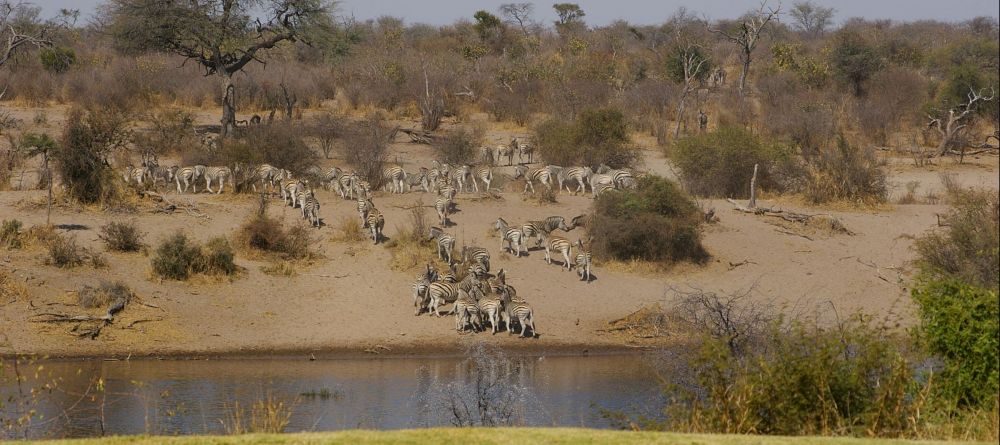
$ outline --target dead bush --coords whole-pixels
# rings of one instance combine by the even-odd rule
[[[888,194],[888,183],[883,161],[872,148],[862,148],[849,144],[844,137],[840,136],[835,147],[829,147],[820,151],[817,156],[807,160],[804,193],[807,199],[814,203],[823,203],[838,200],[850,201],[857,204],[870,205],[885,202]]]
[[[8,249],[20,249],[23,245],[22,235],[21,233],[22,223],[16,219],[4,220],[0,225],[0,244]]]
[[[855,103],[856,116],[860,130],[869,141],[879,145],[886,145],[893,130],[897,129],[909,118],[913,118],[920,106],[926,99],[928,89],[926,81],[914,70],[903,67],[891,67],[875,74],[869,82],[870,86],[868,94]]]
[[[961,189],[953,186],[947,193],[952,207],[943,218],[944,227],[921,238],[916,242],[916,247],[925,268],[935,273],[959,278],[963,281],[987,289],[997,290],[1000,271],[1000,251],[997,246],[1000,245],[1000,199],[994,190]]]
[[[77,304],[85,308],[108,308],[112,303],[124,305],[131,301],[135,296],[132,290],[122,282],[119,281],[114,283],[103,281],[96,287],[87,285],[82,287],[77,293]]]
[[[381,188],[383,166],[388,157],[388,148],[399,127],[391,127],[384,116],[379,113],[372,113],[361,123],[354,127],[347,130],[343,147],[343,158],[352,165],[359,176],[370,183],[374,190]]]
[[[57,236],[48,243],[48,255],[45,259],[45,264],[63,268],[72,268],[83,265],[90,256],[86,249],[77,244],[75,236]]]
[[[335,240],[349,242],[360,242],[369,239],[357,218],[346,216],[342,216],[339,220],[336,226],[336,230],[338,234],[334,237]]]
[[[475,126],[469,127],[463,126],[448,132],[441,140],[435,143],[434,146],[438,158],[441,162],[448,163],[452,165],[461,165],[473,163],[479,153],[479,150],[483,143],[485,132],[485,128],[481,126]]]
[[[291,260],[307,258],[315,254],[311,248],[314,240],[309,228],[301,224],[297,224],[286,228],[286,224],[267,215],[267,199],[262,196],[258,210],[239,228],[236,237],[237,244],[245,248],[255,250],[260,252],[277,254],[285,259]]]

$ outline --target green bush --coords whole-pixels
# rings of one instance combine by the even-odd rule
[[[704,218],[695,202],[669,180],[654,176],[639,179],[637,187],[633,190],[607,192],[598,196],[593,205],[593,217],[587,233],[593,238],[592,249],[597,258],[604,260],[641,260],[659,262],[672,262],[686,260],[703,261],[709,256],[701,244],[700,225]]]
[[[919,330],[931,351],[941,357],[944,362],[944,367],[937,384],[942,395],[964,407],[991,408],[997,401],[1000,371],[1000,302],[997,291],[970,285],[953,278],[939,279],[922,279],[912,292],[918,304],[921,323]]]
[[[76,61],[75,51],[73,49],[64,47],[50,47],[39,50],[39,57],[43,67],[48,71],[56,73],[62,73],[68,71]]]
[[[105,243],[109,250],[121,252],[135,252],[140,250],[143,246],[142,240],[143,234],[139,231],[134,222],[119,222],[115,221],[107,224],[102,227],[100,237]]]
[[[124,114],[111,110],[98,110],[85,113],[77,108],[69,113],[60,144],[60,148],[55,151],[56,170],[70,196],[80,203],[98,203],[109,204],[120,201],[123,189],[120,175],[115,174],[109,166],[108,159],[112,152],[125,146],[128,140],[127,119]]]
[[[987,289],[997,290],[1000,271],[1000,198],[994,190],[964,190],[952,189],[947,192],[952,207],[942,220],[947,225],[942,229],[926,235],[916,242],[922,268],[932,274],[947,277],[954,277],[966,283]]]
[[[779,173],[791,165],[792,153],[790,148],[777,145],[764,145],[759,138],[743,128],[726,126],[712,132],[685,137],[676,142],[669,150],[669,156],[679,169],[681,178],[690,193],[702,196],[744,198],[749,196],[750,182],[755,164],[759,164],[758,179],[758,189],[780,190]]]
[[[598,108],[583,110],[573,122],[555,118],[546,121],[535,127],[534,138],[541,156],[547,163],[564,166],[581,165],[595,167],[601,164],[605,164],[613,168],[629,167],[639,159],[639,151],[630,144],[626,119],[623,113],[615,109]]]
[[[237,268],[233,261],[234,253],[227,240],[221,237],[211,239],[204,248],[189,240],[183,232],[177,232],[162,242],[157,248],[154,256],[151,261],[153,273],[162,278],[177,280],[185,280],[195,274],[201,273],[211,275],[232,275],[236,273]]]

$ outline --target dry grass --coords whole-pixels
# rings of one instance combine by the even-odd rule
[[[362,227],[358,219],[348,216],[343,216],[338,221],[335,227],[336,233],[335,235],[331,237],[331,240],[337,242],[350,242],[354,243],[364,241],[368,239],[368,235]]]
[[[19,280],[15,277],[4,270],[0,270],[0,304],[5,304],[14,301],[25,301],[30,295],[28,288],[23,281]]]
[[[122,300],[126,302],[130,301],[134,297],[134,293],[128,286],[121,282],[109,283],[111,282],[103,282],[96,287],[88,286],[83,286],[77,293],[77,302],[81,307],[88,308],[106,308],[111,303],[115,301]]]
[[[220,421],[227,434],[236,435],[251,433],[269,433],[274,434],[283,433],[290,422],[295,407],[298,403],[298,399],[290,401],[282,400],[269,393],[266,397],[253,403],[250,408],[249,413],[237,400],[229,409],[225,418]]]
[[[286,260],[278,260],[272,262],[268,265],[262,266],[260,270],[267,275],[289,277],[293,277],[298,275],[296,264],[293,263]]]

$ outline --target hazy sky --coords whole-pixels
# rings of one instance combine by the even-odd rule
[[[998,0],[819,0],[815,3],[836,8],[838,22],[849,17],[884,18],[905,21],[928,19],[947,21],[960,21],[979,16],[998,17]],[[624,19],[634,23],[645,24],[662,22],[681,6],[713,19],[737,17],[747,10],[759,6],[759,0],[575,0],[585,10],[587,24],[602,25],[618,19]],[[339,14],[350,15],[362,20],[387,15],[402,17],[409,23],[448,24],[461,17],[470,18],[475,11],[482,9],[495,11],[500,4],[513,0],[341,0]],[[51,14],[63,7],[79,9],[87,18],[101,0],[33,0]],[[551,22],[555,17],[550,5],[557,1],[535,1],[535,19]],[[788,8],[794,2],[787,0],[782,3]]]

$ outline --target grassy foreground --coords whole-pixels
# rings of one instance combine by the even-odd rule
[[[479,428],[475,429],[437,428],[394,431],[366,431],[358,430],[322,433],[268,434],[258,434],[238,436],[190,436],[174,437],[152,436],[131,436],[90,439],[43,441],[34,443],[63,445],[120,444],[241,444],[378,444],[526,444],[653,444],[686,445],[893,445],[937,444],[946,442],[817,437],[794,437],[715,435],[617,431],[565,428],[520,428],[498,429]]]

